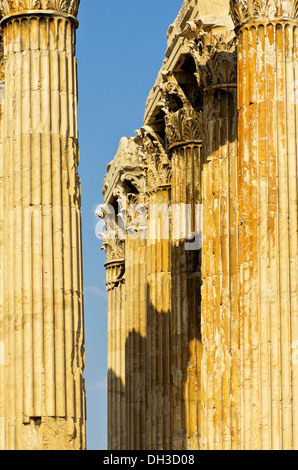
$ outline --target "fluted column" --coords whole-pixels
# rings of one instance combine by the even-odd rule
[[[125,411],[125,340],[126,336],[125,327],[125,241],[120,239],[117,231],[107,231],[102,235],[103,239],[103,247],[106,253],[107,261],[105,265],[106,271],[106,286],[108,293],[108,448],[111,450],[122,450],[126,448]]]
[[[203,111],[204,133],[204,157],[202,183],[202,195],[204,222],[202,253],[202,334],[204,349],[202,364],[202,402],[203,410],[201,422],[201,448],[211,450],[229,450],[239,448],[238,357],[238,303],[237,294],[238,276],[237,251],[238,247],[237,230],[238,222],[237,213],[237,110],[235,41],[228,37],[218,42],[211,34],[209,40],[212,47],[204,51],[200,64],[201,79],[204,85],[204,102]]]
[[[5,377],[5,445],[7,449],[85,449],[85,406],[83,370],[84,366],[84,347],[80,194],[80,182],[77,171],[79,160],[77,121],[77,82],[75,48],[76,15],[80,1],[27,2],[2,0],[0,4],[3,14],[5,73],[6,79],[3,123],[5,216],[4,235]]]
[[[191,251],[186,248],[187,236],[190,232],[195,233],[198,228],[197,220],[198,206],[201,202],[202,132],[202,114],[195,110],[182,91],[178,84],[170,80],[165,86],[165,92],[168,97],[177,96],[184,106],[176,111],[171,109],[171,103],[166,118],[166,131],[169,144],[169,153],[171,154],[172,172],[171,205],[173,209],[172,217],[171,248],[172,291],[171,298],[171,366],[173,383],[172,390],[172,449],[198,449],[199,443],[199,421],[201,396],[200,369],[200,360],[202,349],[200,330],[200,266],[201,254],[200,247],[193,244]],[[187,234],[184,229],[187,221],[190,222]],[[191,210],[191,215],[187,216],[186,204]]]
[[[148,213],[147,252],[146,258],[147,270],[147,347],[146,362],[147,392],[147,419],[146,450],[162,450],[171,449],[171,347],[170,328],[171,306],[171,263],[170,240],[170,226],[171,174],[171,166],[169,158],[165,152],[162,140],[152,129],[144,128],[143,144],[147,154],[146,168],[147,172]]]
[[[123,138],[120,142],[118,151],[113,161],[108,167],[103,191],[105,203],[101,208],[97,215],[105,219],[105,231],[102,235],[107,258],[106,266],[108,297],[108,440],[110,450],[133,450],[146,449],[146,387],[145,383],[146,349],[146,247],[147,213],[143,147],[136,142],[136,138]]]
[[[4,222],[4,156],[2,136],[2,122],[4,98],[4,77],[3,70],[4,66],[3,61],[3,37],[0,32],[0,86],[1,84],[0,93],[0,450],[5,450],[5,416],[4,393],[5,389],[4,382],[4,369],[5,357],[4,348],[5,341],[4,334],[5,336],[4,325],[4,273],[3,269],[4,257],[4,248],[3,244],[4,234],[3,230]]]
[[[147,315],[146,300],[146,255],[147,211],[146,198],[144,194],[129,194],[127,200],[127,232],[125,252],[125,265],[126,273],[125,277],[126,293],[125,318],[126,326],[125,365],[126,365],[125,378],[126,412],[126,450],[142,450],[146,448],[146,332],[146,319]]]
[[[298,449],[298,383],[297,366],[291,362],[291,346],[298,337],[298,324],[297,193],[297,109],[296,82],[298,70],[298,38],[297,3],[293,1],[269,2],[231,0],[231,9],[238,37],[238,87],[239,133],[238,177],[239,197],[239,305],[241,370],[241,429],[242,449]]]

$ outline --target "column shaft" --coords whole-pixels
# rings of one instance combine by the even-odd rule
[[[4,225],[4,155],[2,135],[3,112],[4,96],[3,97],[4,90],[2,86],[0,90],[0,450],[5,450],[5,405],[4,396],[5,386],[4,387],[5,352],[4,310],[4,233],[3,229]],[[3,56],[2,57],[3,50],[3,39],[0,35],[0,80],[3,81],[3,62],[2,64]],[[4,85],[2,81],[1,85]]]
[[[156,188],[150,192],[147,250],[147,391],[147,442],[146,449],[151,450],[162,450],[171,449],[171,374],[170,364],[171,350],[170,327],[171,297],[171,265],[169,221],[170,185]]]
[[[239,129],[239,255],[240,279],[239,286],[240,304],[241,362],[242,438],[242,447],[246,449],[297,449],[297,400],[298,396],[297,367],[291,361],[291,345],[298,338],[297,259],[297,109],[295,93],[295,80],[298,70],[298,33],[296,20],[274,20],[270,22],[265,18],[241,26],[239,33],[238,59],[239,75],[238,83]]]
[[[237,258],[237,112],[236,89],[215,89],[205,90],[204,102],[205,140],[203,174],[203,207],[204,219],[202,261],[202,334],[204,346],[204,352],[202,364],[202,400],[204,412],[201,423],[202,427],[202,448],[207,449],[229,450],[238,448],[239,421],[238,416],[238,326],[237,273],[238,269]]]
[[[120,261],[113,261],[106,264],[107,276],[108,302],[108,448],[111,450],[121,450],[125,449],[126,442],[125,429],[125,339],[125,287],[123,275],[124,275],[124,260]]]
[[[77,128],[77,83],[75,49],[75,24],[66,17],[36,15],[6,18],[4,25],[4,52],[6,59],[6,80],[3,132],[4,151],[5,237],[4,279],[5,331],[5,391],[6,447],[10,449],[30,448],[85,448],[85,407],[83,371],[84,365],[84,330],[83,321],[80,183],[77,171],[79,159]]]
[[[125,356],[126,360],[125,383],[126,405],[126,439],[127,437],[126,449],[131,450],[141,450],[146,448],[146,357],[145,353],[146,349],[146,317],[147,315],[146,306],[146,239],[143,230],[133,229],[127,236],[125,255],[126,265],[126,308],[125,312],[126,332]]]
[[[178,221],[173,213],[171,258],[172,280],[171,343],[171,365],[173,380],[172,403],[172,443],[173,449],[198,449],[199,437],[199,420],[201,395],[200,388],[200,358],[202,351],[200,328],[200,264],[201,254],[200,250],[186,251],[183,217],[185,204],[189,204],[192,210],[191,225],[192,232],[195,233],[195,205],[201,202],[201,144],[186,143],[173,149],[172,154],[172,207],[179,207],[181,215],[179,233],[174,228]]]

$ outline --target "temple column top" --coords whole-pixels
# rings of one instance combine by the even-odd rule
[[[0,0],[0,13],[2,20],[9,16],[21,14],[56,13],[69,16],[76,18],[77,17],[80,1],[81,0]]]
[[[230,13],[236,28],[240,27],[246,23],[253,21],[258,21],[266,19],[272,21],[272,20],[287,19],[297,20],[298,16],[298,2],[295,0],[230,0]]]

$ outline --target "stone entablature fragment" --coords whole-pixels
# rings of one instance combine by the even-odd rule
[[[123,138],[120,141],[118,150],[115,157],[112,162],[107,165],[107,172],[104,179],[104,185],[103,190],[104,200],[106,204],[110,204],[117,195],[119,195],[119,188],[123,185],[123,194],[129,192],[129,188],[124,189],[125,185],[125,181],[129,181],[137,186],[140,191],[144,191],[144,168],[145,164],[144,159],[144,150],[138,145],[133,137]]]

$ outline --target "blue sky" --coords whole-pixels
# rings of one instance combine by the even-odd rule
[[[95,235],[96,220],[94,212],[98,204],[102,203],[102,186],[107,164],[114,158],[121,136],[133,136],[135,130],[142,126],[146,100],[150,90],[153,86],[165,55],[166,45],[166,34],[169,26],[175,19],[182,4],[182,0],[81,0],[79,15],[80,26],[77,33],[77,49],[79,88],[79,107],[78,111],[81,157],[79,171],[82,187],[83,260],[84,274],[86,363],[85,374],[87,397],[87,449],[92,450],[103,450],[107,448],[107,394],[106,385],[107,363],[107,298],[105,287],[104,253],[100,250],[101,244]]]

